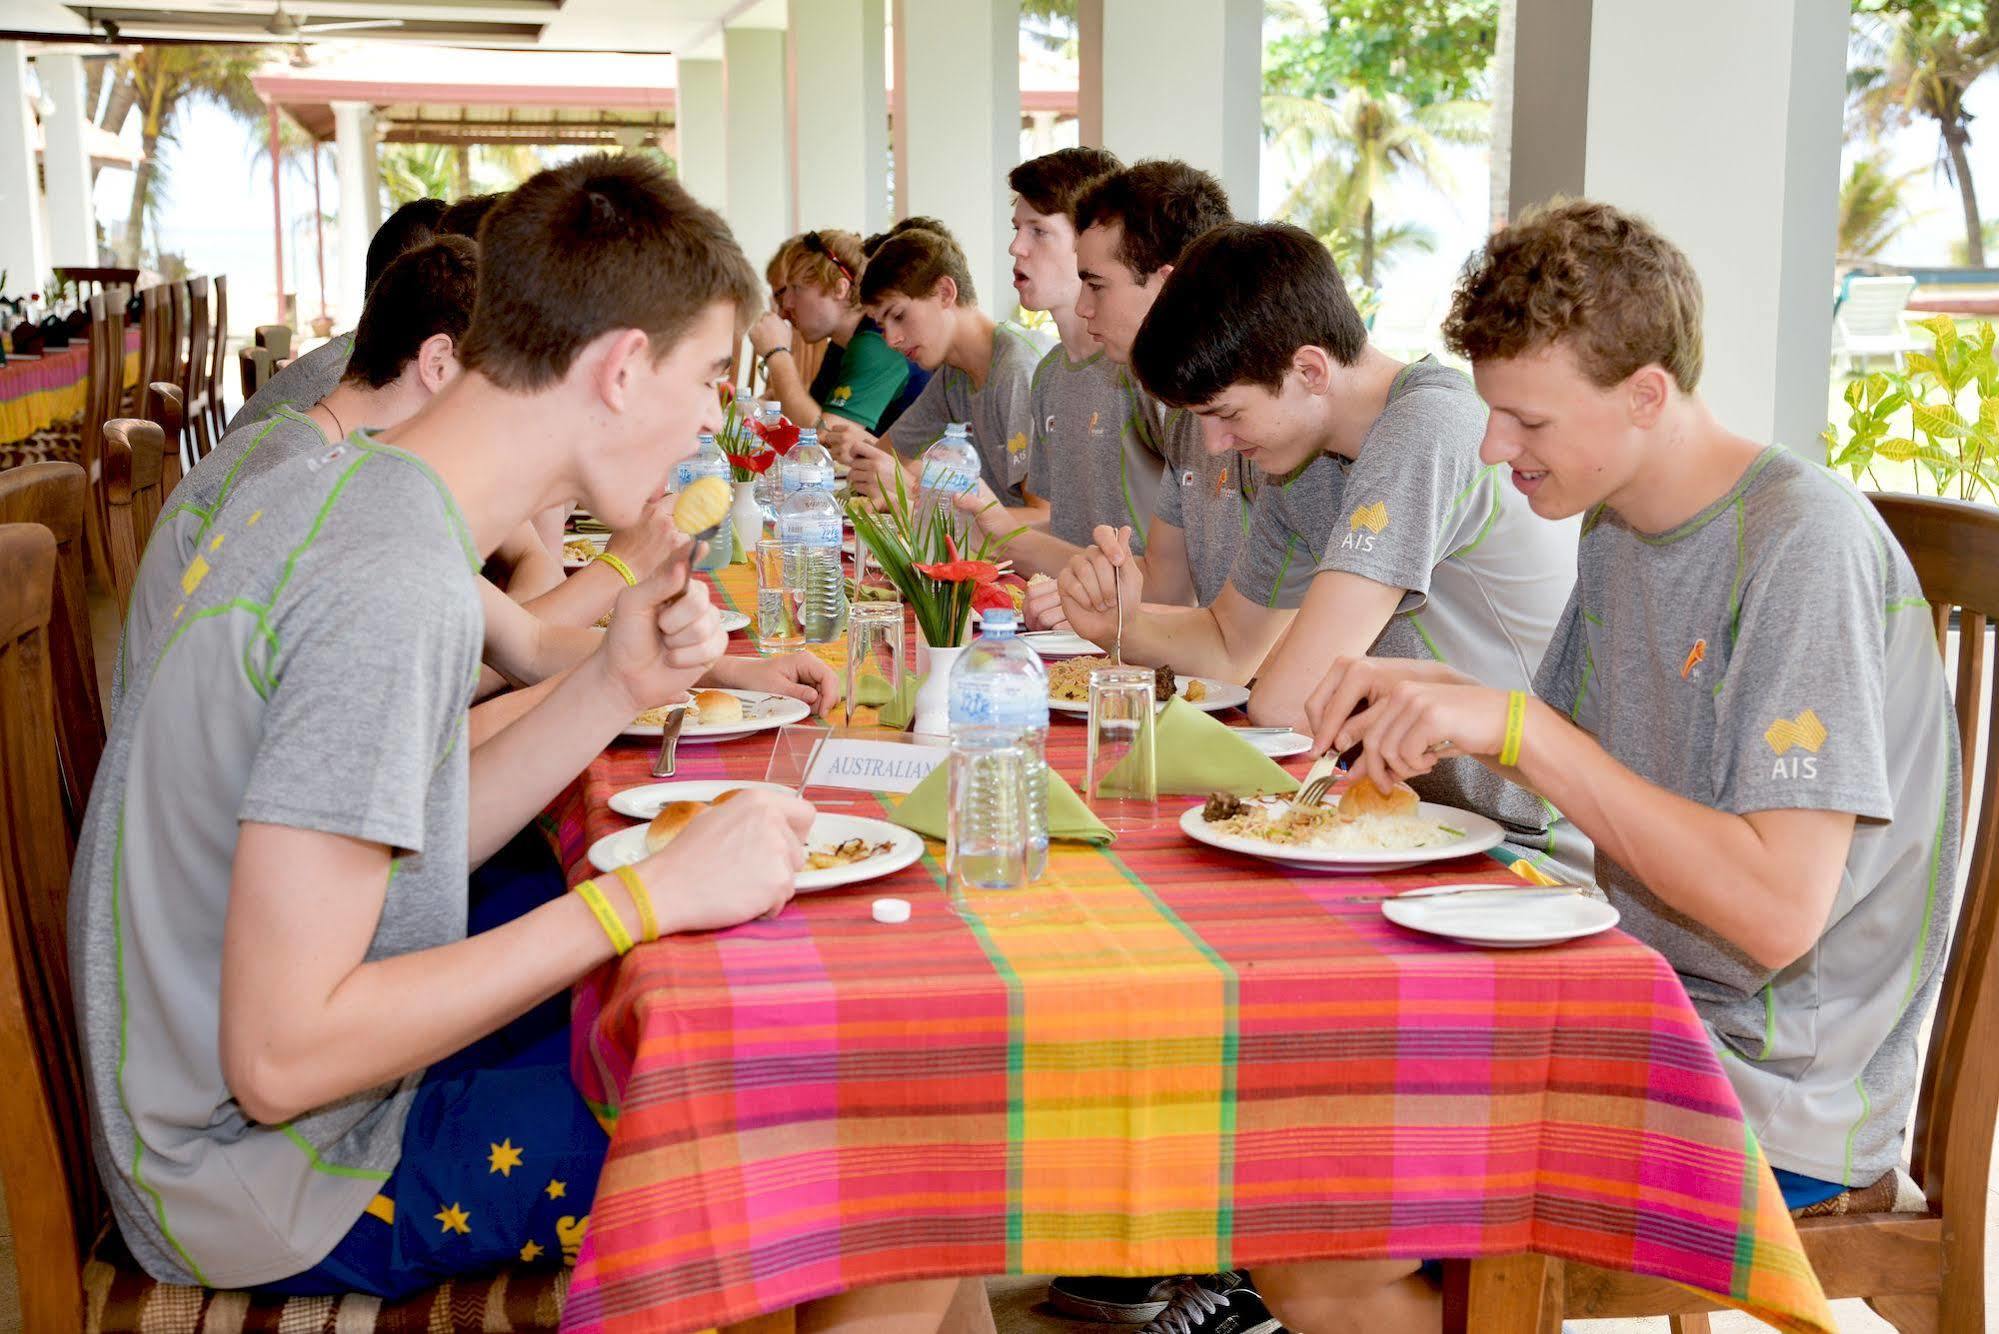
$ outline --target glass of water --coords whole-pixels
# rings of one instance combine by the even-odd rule
[[[754,563],[757,579],[757,636],[760,650],[767,654],[788,652],[803,646],[803,634],[798,618],[798,600],[787,584],[783,542],[774,538],[763,538],[756,543]]]
[[[1149,827],[1158,818],[1155,737],[1155,674],[1150,668],[1108,667],[1090,673],[1086,801],[1103,824],[1118,832]]]
[[[851,608],[847,627],[845,697],[848,726],[884,725],[883,713],[906,720],[907,707],[899,711],[889,707],[899,700],[905,680],[905,645],[903,605],[898,602],[856,602]]]

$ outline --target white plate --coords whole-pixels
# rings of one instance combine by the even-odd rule
[[[1201,680],[1206,688],[1206,696],[1198,701],[1189,701],[1195,708],[1212,713],[1247,704],[1250,698],[1250,691],[1244,687],[1208,678],[1193,678],[1181,676],[1176,679],[1176,693],[1184,700],[1190,680]],[[1088,716],[1088,700],[1058,700],[1050,698],[1050,710],[1078,716]]]
[[[772,783],[748,781],[712,780],[708,781],[677,781],[648,784],[622,790],[614,794],[608,803],[611,810],[626,817],[649,822],[667,802],[692,801],[711,802],[724,791],[741,789],[766,788],[787,792],[791,789]]]
[[[1019,634],[1020,642],[1028,645],[1044,658],[1065,658],[1105,654],[1105,650],[1088,640],[1068,630],[1045,630]]]
[[[565,548],[569,542],[587,542],[601,553],[608,545],[609,535],[564,533],[563,538],[565,549],[562,555],[563,568],[572,570],[583,568],[590,564],[592,558],[578,558],[569,554]]]
[[[1312,738],[1294,731],[1277,734],[1250,732],[1241,732],[1241,738],[1270,758],[1281,759],[1304,753],[1312,748]]]
[[[1421,818],[1464,831],[1463,836],[1446,843],[1420,848],[1351,850],[1278,845],[1214,829],[1203,817],[1201,805],[1184,811],[1180,821],[1181,831],[1197,842],[1267,860],[1293,869],[1334,873],[1380,872],[1465,856],[1486,851],[1503,840],[1504,830],[1495,822],[1478,814],[1423,801],[1418,812]]]
[[[725,741],[801,722],[810,717],[811,709],[805,702],[789,697],[753,691],[729,690],[724,692],[742,699],[744,706],[744,719],[739,722],[708,724],[690,721],[684,725],[679,738],[681,743]],[[624,736],[659,737],[662,729],[660,724],[632,723],[622,730]]]
[[[891,845],[887,852],[864,861],[840,867],[800,872],[795,881],[797,892],[819,891],[872,880],[909,866],[924,855],[924,841],[919,834],[881,820],[821,812],[816,815],[807,840],[807,848],[828,848],[853,838]],[[609,872],[645,858],[645,825],[636,825],[595,841],[587,852],[589,861],[599,872]]]
[[[1431,897],[1389,898],[1381,904],[1384,916],[1398,925],[1465,944],[1493,948],[1526,948],[1553,944],[1596,934],[1617,925],[1620,913],[1610,904],[1581,894],[1549,893],[1526,887],[1479,890]]]
[[[721,629],[729,633],[746,628],[751,624],[751,618],[742,612],[723,608],[720,612]]]

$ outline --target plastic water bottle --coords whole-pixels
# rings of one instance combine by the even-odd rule
[[[974,491],[981,475],[981,461],[970,437],[967,423],[948,423],[944,434],[926,450],[922,457],[917,510],[921,519],[940,514],[950,521],[955,531],[962,532],[968,528],[968,517],[957,512],[953,503],[956,496]]]
[[[730,465],[713,434],[704,431],[698,434],[696,451],[677,465],[674,476],[674,492],[685,491],[694,480],[706,476],[714,476],[726,483],[731,479]],[[729,564],[732,553],[732,538],[726,518],[722,530],[710,541],[707,552],[695,562],[694,569],[711,573]]]
[[[1047,866],[1047,778],[1045,744],[1048,722],[1047,676],[1038,656],[1015,638],[1016,616],[1011,610],[984,612],[981,632],[953,667],[949,683],[951,754],[948,860],[953,881],[960,886],[985,889],[1013,888],[1040,878]]]
[[[768,523],[775,523],[784,497],[782,477],[783,459],[779,459],[755,480],[753,494]],[[782,405],[777,399],[763,402],[759,419],[767,431],[776,428],[783,420]]]
[[[832,495],[833,469],[829,453],[817,443],[815,430],[803,429],[798,444],[777,470],[785,494],[776,524],[785,570],[785,587],[798,601],[797,623],[807,644],[841,641],[845,633],[848,607],[844,573],[841,567],[841,510]]]

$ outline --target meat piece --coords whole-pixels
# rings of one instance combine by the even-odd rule
[[[1155,698],[1163,703],[1174,698],[1176,691],[1176,679],[1173,671],[1169,666],[1161,665],[1155,670]]]
[[[1217,792],[1210,795],[1203,807],[1203,819],[1208,822],[1217,822],[1231,818],[1249,809],[1248,803],[1233,794]]]

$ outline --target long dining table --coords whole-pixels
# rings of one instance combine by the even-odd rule
[[[935,840],[919,863],[859,887],[799,896],[775,919],[643,945],[573,991],[572,1074],[612,1136],[563,1321],[573,1331],[692,1331],[739,1322],[851,1287],[924,1277],[1051,1273],[1164,1276],[1327,1259],[1470,1258],[1500,1281],[1472,1284],[1472,1330],[1536,1329],[1531,1304],[1504,1299],[1507,1257],[1547,1257],[1674,1279],[1788,1331],[1837,1329],[1764,1157],[1679,979],[1661,956],[1617,930],[1547,949],[1483,950],[1417,934],[1385,921],[1379,901],[1412,887],[1506,879],[1502,862],[1484,855],[1381,875],[1313,875],[1192,843],[1177,828],[1184,801],[1162,798],[1160,820],[1103,847],[1057,842],[1042,880],[1015,892],[951,893]],[[546,813],[571,885],[590,874],[589,844],[632,823],[608,808],[613,793],[650,781],[651,742],[623,740],[610,746]],[[770,733],[679,749],[679,779],[764,780],[774,746]],[[1058,717],[1047,741],[1050,767],[1075,783],[1083,766],[1084,727]],[[732,565],[712,581],[726,606],[755,609],[750,571]],[[882,925],[869,912],[880,895],[909,901],[909,921]],[[886,815],[892,798],[854,793],[842,810]]]
[[[81,416],[84,409],[89,375],[90,354],[87,338],[78,338],[65,348],[51,350],[38,357],[10,357],[0,365],[0,445],[15,444],[56,423]],[[135,384],[138,372],[139,330],[127,330],[123,384]]]

